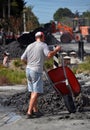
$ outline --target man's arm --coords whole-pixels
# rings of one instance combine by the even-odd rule
[[[58,45],[55,49],[55,50],[49,52],[47,57],[50,58],[54,56],[55,55],[57,55],[55,54],[61,50],[61,47],[59,46]]]

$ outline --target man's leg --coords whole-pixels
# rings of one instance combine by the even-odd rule
[[[34,108],[34,111],[37,111],[37,101],[39,94],[35,92],[32,92],[30,98],[28,110],[27,114],[30,114],[31,115]]]
[[[36,101],[34,106],[33,107],[33,112],[38,112],[38,110],[37,101]]]

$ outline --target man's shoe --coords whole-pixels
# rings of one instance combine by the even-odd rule
[[[44,113],[38,112],[33,112],[33,116],[36,118],[38,118],[44,115],[42,114]]]
[[[27,114],[26,120],[27,119],[33,119],[33,115],[31,114]]]

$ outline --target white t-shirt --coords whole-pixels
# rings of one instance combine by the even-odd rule
[[[42,42],[37,42],[37,41],[33,43],[29,45],[28,45],[25,51],[21,57],[22,61],[23,59],[27,60],[27,68],[29,68],[37,72],[42,73],[43,71],[43,66],[45,59],[46,59],[49,52],[50,51],[46,43]]]

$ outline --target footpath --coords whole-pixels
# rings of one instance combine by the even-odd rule
[[[11,90],[23,90],[27,87],[24,85],[15,85],[9,86],[11,85],[8,85],[4,86],[0,86],[0,91]]]

